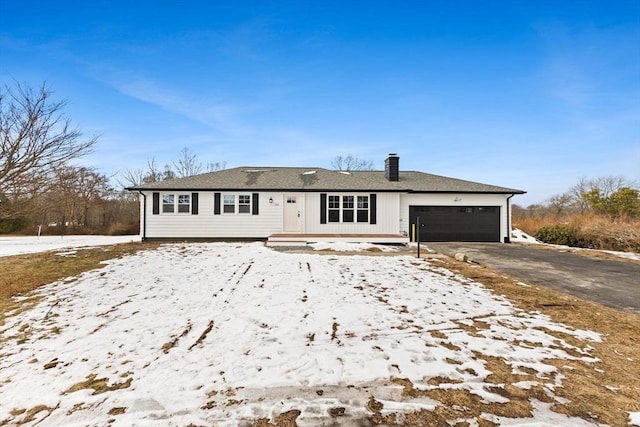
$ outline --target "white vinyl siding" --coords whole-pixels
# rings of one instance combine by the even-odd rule
[[[320,193],[306,193],[306,206],[304,220],[304,233],[315,234],[399,234],[399,193],[377,193],[376,200],[376,224],[369,224],[371,202],[370,193],[354,193],[327,193],[327,224],[321,224],[320,211]],[[366,209],[367,221],[358,223],[357,212],[353,222],[329,222],[329,198],[334,195],[345,196],[353,196],[357,211],[358,197],[361,197],[360,202],[362,211]],[[344,210],[342,197],[340,203],[340,211]],[[361,217],[365,217],[362,212]]]
[[[376,193],[376,224],[358,221],[363,214],[357,211],[362,210],[370,216],[371,201],[370,193],[327,194],[327,210],[329,205],[329,195],[339,195],[341,213],[344,218],[345,201],[343,196],[354,196],[355,215],[354,222],[328,222],[321,225],[320,210],[320,192],[299,193],[297,202],[302,220],[300,232],[310,234],[388,234],[409,233],[409,205],[421,205],[500,206],[500,224],[501,242],[507,237],[508,217],[506,194],[455,194],[451,193],[425,194]],[[175,208],[173,214],[164,214],[164,193],[159,194],[160,215],[153,215],[153,199],[151,191],[146,191],[146,225],[141,221],[141,225],[146,231],[145,238],[265,238],[272,234],[283,232],[284,222],[284,206],[290,193],[286,192],[259,192],[259,215],[238,214],[238,195],[252,195],[248,193],[236,193],[234,203],[235,214],[226,214],[214,215],[214,191],[199,191],[199,215],[178,214],[178,198],[175,192],[173,201]],[[345,203],[349,211],[350,198]],[[223,206],[224,192],[219,203]],[[189,202],[196,200],[191,197]]]
[[[218,239],[231,238],[266,238],[271,234],[282,232],[283,222],[283,213],[282,208],[283,194],[275,192],[265,192],[259,193],[258,201],[259,215],[252,215],[253,203],[252,193],[235,193],[234,213],[222,213],[218,215],[214,215],[214,191],[200,191],[198,199],[198,215],[177,214],[177,194],[174,200],[175,209],[174,214],[163,214],[162,209],[163,200],[162,193],[160,193],[160,215],[153,215],[152,190],[146,193],[146,238],[214,238]],[[238,209],[238,195],[248,195],[250,201],[248,213],[239,214]],[[222,211],[224,201],[224,192],[220,199]],[[191,196],[189,201],[193,202]],[[273,202],[269,203],[270,198]]]

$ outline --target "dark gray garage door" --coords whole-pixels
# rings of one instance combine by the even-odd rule
[[[409,213],[412,231],[420,232],[420,241],[426,241],[494,242],[500,242],[500,206],[409,206]],[[416,221],[419,216],[420,224]]]

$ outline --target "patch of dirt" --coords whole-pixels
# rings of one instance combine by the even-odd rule
[[[84,403],[77,403],[69,410],[68,410],[66,414],[69,415],[73,414],[75,412],[79,411],[84,410],[90,407],[90,406],[85,405]]]
[[[108,415],[120,415],[125,413],[127,409],[126,407],[113,407],[115,408],[111,408],[108,412]]]
[[[342,407],[336,407],[334,408],[330,408],[329,411],[330,416],[335,418],[337,417],[341,417],[345,415],[345,412],[346,408]]]
[[[301,411],[297,410],[291,410],[274,417],[274,422],[270,422],[267,418],[262,418],[257,420],[250,425],[253,427],[298,427],[296,420],[301,413]]]
[[[129,388],[134,378],[129,377],[125,382],[116,382],[111,385],[108,384],[108,378],[97,378],[97,374],[89,374],[86,380],[75,384],[62,393],[64,394],[68,394],[85,389],[94,389],[92,396],[106,392],[120,389]]]
[[[56,358],[51,361],[43,365],[43,367],[45,370],[53,368],[57,366],[57,365],[62,362]]]
[[[52,412],[59,408],[61,402],[58,402],[57,406],[51,407],[44,405],[37,405],[27,410],[12,410],[11,415],[17,415],[24,414],[24,417],[19,422],[19,424],[25,424],[34,421],[41,412],[45,411],[48,413],[41,418],[36,424],[40,423],[44,419],[51,415]],[[4,421],[0,421],[0,425],[5,425]]]
[[[337,339],[337,333],[339,324],[334,321],[332,325],[332,330],[331,339],[332,341]]]

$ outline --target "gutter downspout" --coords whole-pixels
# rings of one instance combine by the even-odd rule
[[[142,196],[143,200],[143,208],[142,225],[141,236],[141,240],[143,243],[146,239],[146,218],[147,214],[146,213],[147,209],[146,200],[146,195],[140,190],[138,190],[139,194]]]
[[[509,195],[506,200],[507,204],[506,206],[507,208],[507,213],[506,211],[507,217],[507,234],[505,238],[504,239],[504,243],[510,243],[511,229],[511,220],[510,203],[510,199],[516,195],[514,194]]]

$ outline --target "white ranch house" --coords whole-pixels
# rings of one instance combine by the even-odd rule
[[[298,244],[317,241],[344,241],[382,243],[405,243],[418,238],[422,241],[482,241],[509,242],[511,226],[511,198],[524,191],[417,172],[399,170],[399,157],[391,153],[385,161],[385,171],[336,171],[319,168],[277,167],[241,167],[127,188],[140,194],[140,227],[143,240],[166,239],[267,240],[269,244]]]

